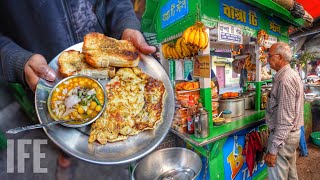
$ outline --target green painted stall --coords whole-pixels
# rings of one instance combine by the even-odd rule
[[[280,41],[288,42],[288,30],[289,26],[302,26],[305,20],[293,18],[290,12],[280,6],[271,0],[235,0],[231,1],[225,0],[151,0],[146,2],[146,9],[142,19],[142,30],[145,32],[156,33],[158,43],[165,43],[169,41],[173,41],[181,36],[182,32],[197,21],[202,21],[207,28],[213,28],[217,27],[219,22],[231,24],[241,27],[244,35],[256,37],[259,30],[263,30],[276,37]],[[187,147],[194,150],[202,157],[203,163],[203,169],[200,175],[197,179],[265,179],[267,175],[266,165],[259,163],[254,170],[252,176],[248,176],[248,171],[242,151],[244,147],[244,139],[246,134],[253,131],[263,131],[267,128],[264,121],[265,111],[260,109],[260,99],[261,85],[266,82],[253,82],[256,87],[256,106],[255,110],[246,110],[244,115],[233,119],[231,123],[220,126],[212,126],[212,117],[210,114],[210,132],[209,137],[200,139],[192,135],[182,133],[172,130],[172,132],[184,140]],[[206,108],[211,109],[211,94],[210,89],[200,89],[200,96],[204,103]],[[306,129],[309,129],[311,114],[309,104],[305,104],[305,111]],[[173,63],[171,59],[169,70],[170,77],[174,82],[174,70],[170,69]]]

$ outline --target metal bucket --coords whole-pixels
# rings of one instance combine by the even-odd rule
[[[245,99],[245,110],[252,109],[253,109],[256,107],[254,106],[255,102],[255,93],[253,92],[249,92],[251,93],[244,93],[243,96]]]
[[[245,98],[238,98],[234,99],[226,99],[224,100],[220,99],[219,102],[219,112],[226,110],[228,110],[232,111],[231,117],[236,117],[244,115],[245,111]]]
[[[168,148],[159,150],[152,153],[141,160],[134,168],[131,177],[132,180],[151,180],[174,179],[184,179],[182,180],[194,179],[198,176],[201,170],[202,166],[202,162],[199,156],[194,152],[188,149],[179,147],[175,147],[173,148]]]

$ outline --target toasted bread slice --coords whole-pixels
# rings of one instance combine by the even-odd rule
[[[111,78],[115,76],[115,69],[114,67],[100,68],[94,68],[85,62],[85,55],[82,53],[78,51],[72,50],[68,50],[70,51],[66,51],[62,52],[58,59],[59,72],[65,77],[73,75],[83,75],[90,76],[94,78]]]
[[[108,37],[102,34],[93,32],[88,34],[84,37],[83,50],[85,54],[85,59],[87,63],[94,67],[106,67],[110,66],[119,67],[134,67],[138,66],[140,58],[138,50],[134,46],[130,41],[124,40],[117,40],[113,38]]]

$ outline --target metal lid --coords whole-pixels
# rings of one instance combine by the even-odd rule
[[[231,114],[233,112],[229,110],[225,110],[224,109],[223,114]]]

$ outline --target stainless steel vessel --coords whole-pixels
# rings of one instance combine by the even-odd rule
[[[253,109],[255,108],[254,104],[255,106],[255,92],[251,92],[247,93],[244,93],[243,96],[245,100],[245,107],[246,111],[248,109]]]
[[[202,106],[198,114],[197,113],[194,119],[194,134],[196,138],[205,138],[209,136],[209,126],[208,117],[208,113]]]
[[[243,115],[245,112],[245,98],[241,97],[240,98],[230,99],[223,99],[225,100],[220,99],[219,102],[219,112],[226,110],[228,110],[232,111],[231,117],[235,117]]]
[[[199,174],[201,170],[202,166],[201,160],[199,156],[194,152],[188,149],[179,147],[174,147],[172,148],[168,148],[159,150],[152,153],[144,158],[137,164],[133,170],[131,178],[133,180],[151,180],[174,179],[181,179],[185,180],[190,179],[195,179]]]

